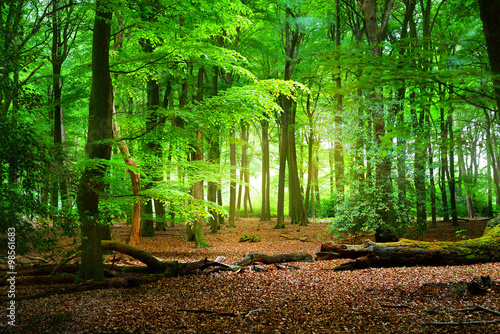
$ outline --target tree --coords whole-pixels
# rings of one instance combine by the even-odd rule
[[[112,112],[113,102],[112,85],[109,67],[109,53],[111,32],[112,4],[106,0],[97,0],[96,5],[96,12],[94,22],[92,52],[92,85],[89,110],[88,135],[86,152],[90,162],[86,168],[80,180],[77,195],[77,203],[80,219],[82,240],[81,253],[81,263],[76,282],[89,280],[104,281],[104,273],[102,259],[100,224],[101,215],[99,209],[99,201],[103,194],[105,187],[104,177],[106,173],[106,161],[110,159],[111,155],[112,123]]]
[[[304,204],[300,187],[296,155],[295,140],[295,118],[297,106],[292,97],[284,96],[282,101],[282,111],[280,122],[281,134],[280,147],[279,182],[278,187],[277,220],[275,228],[284,228],[284,205],[285,183],[285,170],[288,160],[289,200],[289,211],[292,224],[307,225],[307,216],[304,208]],[[290,20],[298,15],[298,13],[293,13],[291,8],[287,6],[285,9],[286,15],[286,20],[284,29],[285,39],[284,49],[286,58],[285,63],[284,78],[285,82],[291,80],[293,71],[298,60],[298,56],[300,49],[300,44],[304,36],[298,23],[293,23],[293,28]]]
[[[390,203],[390,195],[392,192],[392,182],[390,177],[391,169],[391,161],[387,155],[382,155],[376,164],[376,183],[380,193],[380,208],[377,210],[382,224],[377,229],[377,239],[392,239],[391,235],[390,226],[394,218],[393,206]],[[365,21],[366,36],[371,49],[371,53],[373,57],[378,58],[382,57],[382,48],[381,44],[386,34],[391,10],[394,4],[394,0],[388,0],[383,11],[380,26],[378,24],[378,7],[377,0],[366,0],[362,2],[361,6]],[[385,122],[383,113],[380,107],[375,107],[373,116],[374,124],[374,136],[376,144],[380,146],[383,142],[383,138],[385,134]],[[381,98],[381,92],[376,87],[371,94],[371,98],[375,105],[377,99]]]

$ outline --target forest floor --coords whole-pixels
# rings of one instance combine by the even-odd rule
[[[30,333],[500,333],[500,323],[485,324],[489,321],[500,319],[500,315],[483,311],[459,311],[479,306],[500,312],[500,263],[492,263],[464,266],[381,268],[339,272],[332,270],[344,260],[304,262],[249,267],[241,273],[226,272],[170,278],[128,289],[118,288],[56,295],[16,302],[16,328],[0,327],[0,332]],[[151,238],[142,238],[138,247],[166,261],[192,261],[220,256],[226,257],[226,264],[238,260],[248,253],[255,252],[270,254],[306,252],[314,256],[321,244],[333,238],[325,230],[329,222],[317,220],[304,228],[288,224],[285,230],[273,230],[274,222],[261,222],[256,219],[241,219],[235,228],[223,227],[218,234],[210,234],[207,227],[206,239],[213,247],[195,250],[193,242],[185,242],[185,225],[168,228]],[[459,240],[481,236],[487,221],[461,221],[458,229],[441,222],[424,236],[425,240]],[[476,277],[490,275],[493,283],[486,295],[473,295],[467,291],[466,283]],[[33,285],[16,285],[17,296],[34,293],[49,287]],[[117,225],[113,233],[113,239],[123,241],[127,233],[126,225]],[[238,242],[244,232],[261,237],[261,242]],[[482,323],[474,325],[432,325],[437,322],[476,322]],[[1,303],[0,324],[6,324],[7,303]],[[0,292],[4,296],[8,288],[2,285]],[[367,236],[361,236],[350,242],[359,242]],[[139,264],[129,260],[128,264]]]

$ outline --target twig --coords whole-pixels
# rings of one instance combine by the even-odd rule
[[[209,310],[197,309],[179,309],[178,312],[186,312],[200,314],[206,314],[224,316],[237,317],[238,315],[234,313],[226,312],[218,312]]]
[[[413,307],[403,304],[391,305],[387,304],[383,304],[380,306],[387,308],[402,309],[406,308],[407,309],[413,309]]]
[[[476,325],[491,324],[500,322],[500,319],[495,319],[491,320],[471,321],[457,322],[427,322],[421,323],[425,326],[431,325],[432,326],[448,326],[471,325]],[[459,309],[454,309],[451,311],[455,312],[484,311],[496,315],[500,315],[500,312],[481,306],[477,305],[471,308]]]
[[[266,309],[254,309],[256,310],[252,310],[248,312],[245,316],[246,317],[250,316],[252,313],[263,311],[266,311]]]
[[[52,276],[59,271],[59,269],[66,265],[67,263],[78,256],[77,254],[74,255],[65,259],[53,269],[49,276]]]
[[[32,256],[28,255],[25,255],[25,257],[31,260],[33,260],[45,263],[45,265],[48,261],[45,259],[41,257]]]
[[[493,320],[475,321],[455,322],[426,322],[422,323],[422,325],[427,326],[450,326],[471,325],[478,325],[491,324],[500,322],[500,319],[495,319]]]
[[[478,305],[475,306],[471,308],[459,309],[455,309],[451,311],[456,312],[460,312],[477,311],[484,311],[495,315],[499,315],[500,317],[500,312],[498,311],[492,310],[482,306]]]
[[[282,237],[288,240],[298,240],[303,242],[307,242],[308,241],[307,239],[309,238],[305,237],[290,237],[283,234],[280,234],[280,237]]]

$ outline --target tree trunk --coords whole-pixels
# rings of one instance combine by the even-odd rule
[[[281,125],[281,129],[279,145],[279,163],[278,186],[277,211],[277,218],[276,222],[275,229],[281,229],[285,228],[284,217],[284,207],[285,191],[286,159],[288,147],[288,116],[286,112],[282,112],[280,117]]]
[[[483,236],[479,238],[455,242],[425,242],[409,240],[402,240],[396,243],[378,244],[367,240],[364,244],[357,246],[335,244],[331,243],[322,245],[321,250],[317,255],[317,259],[328,258],[347,258],[355,260],[337,266],[334,270],[351,270],[372,267],[394,267],[427,266],[464,265],[479,263],[496,262],[500,261],[499,239],[500,235],[500,216],[489,222]]]
[[[262,190],[261,188],[262,195],[261,216],[260,221],[270,221],[271,217],[270,212],[270,174],[269,151],[269,119],[261,120],[262,134],[261,148],[262,152]]]
[[[443,222],[450,222],[448,207],[447,195],[446,188],[446,179],[448,168],[448,163],[447,154],[448,156],[447,147],[448,147],[447,130],[448,129],[447,124],[445,120],[445,109],[441,107],[440,110],[440,128],[441,132],[440,145],[441,160],[440,177],[440,182],[441,196],[443,208]],[[442,90],[440,94],[445,94]],[[444,95],[440,97],[444,100]]]
[[[96,13],[93,32],[92,63],[92,89],[89,107],[88,148],[88,158],[98,160],[109,160],[111,155],[111,146],[109,142],[112,137],[112,107],[113,103],[112,86],[109,68],[109,58],[110,36],[112,13],[112,6],[107,0],[97,0],[96,5]],[[80,217],[82,240],[81,266],[77,277],[76,282],[89,280],[104,281],[104,275],[99,225],[99,197],[105,186],[103,179],[106,173],[106,167],[99,163],[101,167],[87,166],[80,180],[77,196],[77,206]]]
[[[236,152],[235,135],[234,128],[231,128],[230,133],[230,205],[229,212],[228,227],[235,227],[236,209]]]
[[[343,102],[343,96],[340,92],[342,88],[340,60],[338,59],[339,64],[337,68],[338,72],[335,77],[336,87],[338,91],[337,96],[336,114],[334,118],[335,130],[334,152],[335,168],[335,174],[337,197],[337,202],[339,203],[343,202],[344,196],[344,167],[343,146],[342,141],[343,137],[342,124]],[[336,20],[335,45],[338,50],[341,45],[341,28],[339,0],[335,0]]]
[[[289,168],[288,169],[289,189],[288,187],[289,195],[289,214],[292,224],[299,224],[299,226],[306,226],[308,223],[307,215],[305,210],[298,170],[297,157],[295,139],[295,127],[296,103],[292,103],[289,112],[289,125],[294,125],[288,127],[289,132],[288,135],[288,142],[287,159]]]
[[[414,181],[416,196],[416,208],[417,218],[416,216],[417,229],[421,232],[425,232],[427,228],[427,221],[426,206],[427,204],[425,178],[426,158],[426,152],[427,148],[425,148],[424,127],[425,111],[421,110],[418,114],[414,107],[411,108],[412,114],[412,120],[415,136],[414,170]],[[416,94],[412,91],[411,99],[414,103]]]
[[[281,129],[280,158],[278,186],[277,220],[275,228],[285,228],[284,221],[284,203],[286,164],[288,159],[289,200],[289,215],[293,223],[299,223],[299,225],[307,225],[307,216],[304,209],[304,204],[300,187],[300,180],[298,174],[298,167],[296,158],[295,137],[295,131],[294,131],[296,107],[293,100],[289,97],[283,95],[282,102]],[[292,74],[297,61],[301,41],[304,35],[300,31],[300,26],[296,23],[292,29],[290,22],[293,16],[290,8],[286,7],[285,40],[285,54],[287,58],[285,62],[284,77],[285,82],[291,80]]]
[[[126,142],[120,139],[120,132],[116,117],[116,112],[113,108],[113,136],[115,140],[117,140],[118,147],[126,165],[130,166],[127,171],[130,176],[132,187],[132,192],[135,197],[134,200],[132,213],[131,228],[127,240],[127,244],[135,247],[139,243],[141,228],[141,223],[142,203],[141,199],[138,195],[141,188],[140,181],[140,174],[136,172],[137,168],[135,161],[131,156]]]
[[[478,0],[480,12],[480,16],[483,23],[483,28],[486,41],[487,50],[490,64],[490,68],[493,75],[493,86],[498,107],[500,107],[500,81],[499,77],[500,73],[500,22],[498,19],[500,16],[500,2],[487,0]]]
[[[194,218],[193,227],[195,246],[196,248],[209,247],[211,246],[208,243],[205,238],[204,231],[204,220],[202,211],[205,209],[199,203],[195,205],[198,213]],[[197,129],[197,135],[196,152],[195,161],[201,162],[203,161],[202,138],[202,134],[201,129]],[[203,180],[196,180],[193,189],[193,197],[195,201],[203,201]]]
[[[219,138],[217,134],[213,134],[209,144],[210,144],[209,157],[209,163],[220,165],[220,149]],[[217,210],[211,209],[209,210],[210,214],[209,223],[211,227],[211,233],[217,233],[220,227],[219,216]],[[218,186],[217,182],[209,181],[208,184],[207,200],[215,204],[217,203],[217,196]]]
[[[217,169],[220,174],[220,160],[221,154],[219,133],[213,133],[211,137],[209,142],[210,148],[208,154],[209,163],[217,165]],[[211,229],[211,233],[219,233],[220,225],[223,221],[223,216],[220,215],[217,210],[210,209],[210,215],[209,222]],[[208,181],[208,187],[207,200],[212,202],[215,204],[217,203],[218,191],[220,188],[220,183],[213,181]],[[212,78],[212,82],[213,86],[212,96],[217,96],[218,92],[218,77],[219,71],[218,67],[214,67],[214,73]]]
[[[459,170],[461,175],[461,179],[463,183],[463,187],[466,199],[467,210],[468,214],[467,218],[474,218],[475,214],[472,199],[470,196],[468,186],[465,181],[466,173],[465,166],[465,162],[463,150],[460,145],[459,147],[458,145],[458,156]]]
[[[496,192],[496,204],[500,206],[500,171],[497,164],[497,160],[495,152],[494,147],[496,147],[492,133],[493,125],[489,114],[487,110],[483,110],[487,120],[486,127],[486,143],[488,156],[489,160],[493,173],[493,180]]]
[[[375,175],[376,177],[376,184],[380,195],[381,209],[377,213],[380,218],[381,223],[376,232],[377,238],[388,239],[395,238],[392,234],[391,228],[394,218],[394,209],[390,202],[390,196],[392,192],[392,182],[390,177],[391,169],[391,163],[388,154],[377,159]],[[372,56],[377,57],[382,57],[382,52],[381,43],[386,34],[390,14],[395,0],[389,0],[385,2],[385,7],[382,14],[380,27],[379,27],[377,11],[377,0],[365,0],[361,3],[361,7],[365,22],[365,30],[368,42],[370,46]],[[379,146],[382,144],[385,133],[385,121],[383,111],[379,108],[375,108],[373,116],[374,142]],[[378,88],[374,87],[370,97],[375,100],[379,99],[382,95]]]
[[[453,123],[452,114],[449,114],[447,124],[448,124],[449,142],[449,182],[448,182],[450,194],[450,198],[452,221],[452,226],[458,226],[458,216],[456,204],[456,197],[455,176],[454,153],[454,140]]]
[[[306,139],[308,146],[308,169],[307,173],[308,175],[306,187],[305,199],[305,203],[304,207],[307,214],[311,210],[311,217],[314,218],[313,208],[314,204],[314,191],[312,191],[312,184],[314,177],[314,164],[313,147],[315,143],[314,140],[314,135],[313,122],[314,111],[311,111],[310,104],[310,94],[307,98],[306,109],[306,114],[308,118],[309,128],[309,132],[307,135]],[[311,203],[311,206],[308,204]]]

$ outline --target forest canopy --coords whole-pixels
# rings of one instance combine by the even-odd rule
[[[201,1],[24,1],[2,1],[0,8],[0,235],[13,226],[17,232],[18,252],[54,250],[58,236],[82,234],[83,267],[101,256],[100,239],[111,239],[111,225],[118,220],[132,224],[128,242],[135,246],[139,237],[148,237],[178,223],[186,224],[186,236],[198,247],[209,247],[203,235],[206,223],[215,234],[223,223],[234,227],[240,217],[257,216],[264,221],[275,220],[277,228],[285,228],[285,217],[290,224],[306,225],[318,217],[331,219],[330,232],[339,236],[361,231],[374,233],[379,241],[392,241],[414,231],[423,233],[439,219],[457,226],[459,217],[496,216],[500,210],[499,96],[495,39],[500,30],[494,24],[499,9],[485,1],[429,0],[235,1],[229,0]],[[87,272],[80,279],[103,278],[96,273]]]

